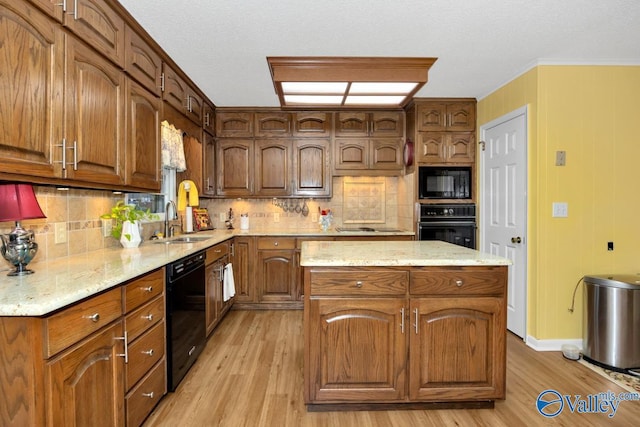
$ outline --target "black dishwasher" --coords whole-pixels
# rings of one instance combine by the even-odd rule
[[[195,362],[198,356],[202,351],[206,342],[205,317],[205,253],[202,251],[183,258],[168,265],[166,272],[167,358],[167,383],[170,391],[174,391],[189,369]]]

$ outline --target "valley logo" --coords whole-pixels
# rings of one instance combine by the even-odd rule
[[[557,391],[552,389],[548,389],[539,394],[536,401],[536,407],[539,413],[545,417],[552,418],[557,416],[562,413],[565,408],[572,413],[584,413],[605,414],[610,418],[614,417],[618,409],[621,402],[627,400],[640,400],[640,393],[624,392],[617,394],[611,391],[601,392],[597,394],[584,396],[580,395],[562,395]]]

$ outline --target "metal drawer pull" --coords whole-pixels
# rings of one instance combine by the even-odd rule
[[[222,249],[215,249],[214,252],[217,253],[221,253],[222,251]]]
[[[361,281],[356,281],[355,287],[356,286],[357,288],[361,288],[363,286],[363,282]]]
[[[140,287],[140,289],[144,291],[149,293],[153,292],[153,286],[148,286],[150,287]]]
[[[458,287],[462,287],[463,285],[463,281],[458,279],[458,280],[455,281],[455,283]]]
[[[85,317],[89,319],[95,323],[96,323],[100,320],[100,316],[99,313],[94,313],[94,314],[86,316]]]
[[[149,356],[153,356],[154,352],[154,350],[153,349],[149,349],[151,350],[141,351],[142,354],[145,354]]]
[[[274,242],[274,246],[278,246],[278,242],[276,242],[278,241]]]
[[[123,340],[124,344],[124,353],[118,354],[117,355],[118,357],[122,357],[125,359],[125,363],[128,363],[128,335],[126,331],[125,331],[123,337],[115,337],[115,339],[119,340]]]
[[[404,306],[401,310],[401,333],[404,334],[405,322],[405,311]]]
[[[153,314],[147,314],[149,315],[144,315],[140,317],[144,319],[145,319],[149,321],[152,321],[153,319]]]
[[[418,334],[418,327],[419,319],[418,308],[414,309],[415,318],[415,322],[414,326],[415,330],[415,333]]]
[[[142,393],[142,396],[146,397],[150,397],[148,398],[153,399],[154,395],[154,392],[153,391],[149,393]]]

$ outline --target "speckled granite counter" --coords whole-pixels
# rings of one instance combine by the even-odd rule
[[[34,261],[28,266],[36,272],[31,275],[20,277],[8,277],[9,264],[5,262],[0,272],[0,316],[41,316],[105,290],[191,254],[236,236],[286,236],[303,237],[324,236],[322,237],[412,235],[414,232],[359,232],[347,233],[331,230],[324,232],[317,230],[301,230],[286,228],[277,228],[261,229],[255,228],[248,230],[219,230],[196,233],[200,237],[206,236],[210,238],[201,242],[164,245],[145,242],[137,249],[110,248],[43,262]]]
[[[356,242],[327,242],[320,241],[316,242],[303,242],[300,261],[301,266],[472,266],[479,265],[486,266],[511,265],[511,260],[463,247],[439,241],[390,241],[378,242],[374,241]]]

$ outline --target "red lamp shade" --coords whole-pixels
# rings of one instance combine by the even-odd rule
[[[0,222],[11,221],[19,221],[27,219],[46,218],[40,207],[35,195],[32,185],[28,184],[0,184]]]

